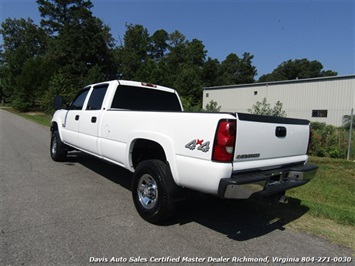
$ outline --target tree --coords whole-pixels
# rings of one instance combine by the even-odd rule
[[[117,58],[120,63],[119,72],[124,79],[140,80],[148,82],[155,83],[175,88],[184,100],[185,106],[191,106],[192,110],[196,106],[200,108],[202,88],[203,85],[201,77],[203,66],[205,62],[206,51],[203,44],[200,40],[195,39],[188,41],[184,35],[178,31],[169,34],[164,30],[158,30],[151,36],[147,29],[141,25],[127,24],[125,34],[123,39],[123,43],[116,51]]]
[[[3,40],[3,47],[4,51],[3,56],[5,61],[10,59],[11,53],[15,52],[18,48],[22,47],[26,48],[24,51],[23,58],[30,58],[39,54],[44,54],[46,48],[45,43],[46,39],[46,35],[44,31],[36,25],[34,24],[33,20],[29,18],[26,20],[22,18],[20,19],[15,19],[7,18],[1,25],[0,33],[2,34]]]
[[[52,66],[45,56],[37,56],[30,59],[26,60],[22,68],[22,73],[15,78],[16,89],[13,96],[12,106],[18,110],[25,112],[30,111],[38,110],[40,106],[40,101],[48,87],[49,81],[52,74]]]
[[[264,97],[262,101],[263,102],[257,101],[255,105],[253,105],[251,109],[248,109],[248,112],[253,113],[251,114],[264,115],[281,117],[286,117],[286,114],[284,110],[282,110],[283,104],[279,101],[276,102],[274,107],[271,107],[270,103],[267,103],[267,101],[265,97]]]
[[[124,79],[129,79],[138,80],[137,73],[145,70],[142,70],[145,62],[148,58],[148,54],[150,47],[150,39],[149,35],[148,30],[141,25],[126,24],[126,31],[124,37],[124,46],[120,48],[119,52],[120,56],[120,60],[122,64],[120,71]]]
[[[263,75],[259,78],[259,82],[277,81],[284,80],[302,79],[329,76],[336,76],[338,73],[330,70],[323,70],[323,66],[318,60],[310,61],[307,59],[298,59],[294,60],[289,60],[282,63],[275,69],[272,73]]]
[[[2,48],[0,61],[1,85],[1,95],[7,95],[14,105],[22,110],[37,108],[39,102],[42,107],[50,103],[44,96],[43,90],[49,87],[49,83],[53,75],[59,75],[69,83],[73,85],[69,87],[76,91],[88,82],[95,82],[116,77],[117,65],[115,58],[114,41],[110,33],[110,28],[104,24],[100,19],[93,16],[91,10],[93,6],[90,0],[37,0],[42,19],[40,28],[31,20],[17,19],[7,19],[3,22],[0,32],[3,36],[4,44]],[[37,97],[34,101],[33,97]]]
[[[170,42],[175,44],[175,46],[169,46],[170,53],[167,59],[168,68],[172,71],[169,72],[172,76],[172,87],[176,88],[181,96],[191,101],[190,104],[193,106],[201,106],[202,83],[202,69],[205,62],[206,52],[204,45],[200,40],[194,39],[191,41],[185,40],[185,37],[176,32],[170,36],[173,38]]]
[[[60,35],[65,28],[72,24],[80,23],[84,23],[87,19],[92,17],[91,7],[92,9],[93,5],[90,0],[37,0],[38,7],[42,18],[41,23],[42,28],[45,29],[48,34],[52,36],[56,36]]]
[[[50,38],[46,55],[55,66],[55,73],[61,73],[62,77],[69,81],[72,85],[73,90],[77,90],[83,86],[89,81],[94,82],[99,82],[94,78],[107,79],[116,78],[117,63],[115,63],[113,50],[114,46],[114,40],[110,32],[110,28],[106,25],[98,18],[93,16],[91,9],[93,6],[90,0],[36,0],[39,6],[39,10],[42,18],[41,25],[48,34]]]
[[[181,70],[181,65],[185,63],[185,59],[187,55],[186,46],[187,45],[186,38],[183,34],[178,31],[174,31],[174,32],[169,34],[168,46],[169,52],[166,57],[166,62],[171,70],[171,72],[175,74],[176,73]]]
[[[226,58],[220,65],[219,70],[219,74],[217,80],[217,84],[222,85],[243,84],[252,83],[255,81],[254,78],[257,74],[256,67],[252,65],[252,60],[254,56],[249,53],[244,53],[242,58],[239,58],[237,54],[231,53]]]
[[[150,38],[151,45],[150,50],[150,54],[152,59],[158,62],[160,62],[165,56],[168,49],[168,45],[169,35],[165,30],[161,29],[162,30],[157,30]]]
[[[42,60],[46,50],[47,37],[43,30],[34,24],[31,19],[13,19],[7,18],[1,25],[0,33],[3,35],[3,43],[0,63],[1,85],[2,95],[5,95],[9,101],[13,101],[18,104],[14,107],[20,107],[25,110],[33,107],[34,102],[29,100],[28,95],[32,95],[30,86],[35,86],[36,80],[45,80],[50,72],[50,68],[48,68],[46,72],[42,72],[44,65],[41,64],[46,60]],[[23,105],[18,103],[25,101]],[[31,80],[25,81],[26,78]],[[30,82],[34,80],[34,84]]]
[[[71,81],[66,78],[64,74],[59,71],[59,72],[53,74],[50,78],[49,85],[47,89],[46,89],[43,94],[41,98],[40,96],[39,102],[41,109],[47,113],[53,113],[54,110],[51,103],[52,103],[54,98],[56,95],[60,95],[64,97],[64,99],[69,100],[74,98],[75,94],[76,94],[72,84],[71,85]]]
[[[32,20],[16,20],[8,19],[3,23],[0,32],[3,36],[4,44],[0,49],[0,73],[2,77],[0,87],[0,96],[6,95],[19,109],[24,110],[39,108],[48,110],[47,106],[53,93],[60,92],[59,84],[65,84],[65,95],[71,95],[84,85],[105,79],[120,78],[146,81],[172,87],[177,90],[191,110],[200,109],[201,102],[202,86],[209,86],[255,82],[256,69],[251,63],[253,56],[248,53],[244,53],[241,59],[235,54],[231,54],[221,63],[216,59],[206,58],[207,52],[202,41],[197,39],[187,40],[185,36],[177,30],[169,34],[163,29],[158,30],[150,36],[147,29],[141,25],[127,24],[123,43],[117,47],[108,27],[100,19],[93,16],[91,9],[93,5],[90,0],[36,0],[42,18],[40,23],[41,27],[34,24]],[[26,80],[32,83],[26,84]]]
[[[193,39],[192,41],[187,41],[186,46],[186,53],[187,51],[185,62],[190,65],[193,65],[201,67],[204,65],[207,51],[206,52],[205,47],[201,41],[197,39]]]
[[[108,50],[114,47],[114,40],[110,33],[110,28],[106,25],[98,18],[94,17],[90,9],[93,7],[91,1],[87,0],[37,0],[42,18],[41,25],[49,34],[51,38],[48,54],[51,58],[59,67],[66,66],[68,72],[74,71],[72,76],[81,75],[85,74],[92,67],[97,65],[106,70],[105,73],[110,74],[107,69],[111,54]]]
[[[217,83],[219,72],[218,74],[220,64],[218,60],[217,59],[213,59],[209,57],[205,63],[202,68],[201,79],[202,77],[203,86],[208,87],[220,85],[220,84]]]
[[[255,57],[249,53],[244,53],[242,58],[240,59],[239,64],[239,83],[244,84],[250,83],[254,83],[255,81],[255,79],[254,79],[257,74],[257,70],[255,66],[252,65],[252,59]]]
[[[197,106],[201,107],[202,82],[200,76],[200,69],[195,65],[183,64],[178,74],[174,78],[173,84],[170,87],[177,89],[178,93],[187,100],[189,100],[192,106]]]

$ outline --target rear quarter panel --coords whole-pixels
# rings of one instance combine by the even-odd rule
[[[129,170],[134,171],[130,157],[132,146],[137,139],[145,139],[152,140],[160,144],[163,148],[170,165],[175,182],[179,185],[199,190],[204,187],[203,191],[210,192],[216,192],[221,173],[216,173],[222,171],[222,177],[226,177],[230,176],[232,169],[232,164],[216,164],[211,161],[214,137],[219,120],[224,118],[235,119],[234,115],[222,113],[199,113],[177,112],[147,112],[116,110],[107,110],[103,117],[99,140],[101,149],[102,156],[108,159],[124,166]],[[191,147],[191,141],[196,143],[195,148]],[[205,149],[202,150],[197,148],[205,144]]]

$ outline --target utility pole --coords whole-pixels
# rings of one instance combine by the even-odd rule
[[[347,160],[350,160],[350,154],[351,146],[352,136],[353,120],[353,107],[351,110],[350,123],[349,136],[348,147],[347,156]]]

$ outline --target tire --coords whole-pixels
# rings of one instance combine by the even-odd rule
[[[132,185],[132,195],[135,206],[140,216],[147,221],[154,224],[158,224],[170,218],[174,212],[173,203],[168,189],[167,182],[169,171],[165,163],[159,160],[146,160],[139,164],[133,176]]]
[[[52,133],[50,146],[50,150],[51,158],[55,161],[60,162],[65,160],[67,156],[68,147],[61,141],[58,131],[53,131]]]

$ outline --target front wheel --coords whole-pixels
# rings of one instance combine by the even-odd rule
[[[167,186],[167,181],[168,169],[165,163],[159,160],[148,160],[140,163],[137,168],[133,176],[132,185],[132,195],[135,206],[140,216],[147,221],[155,224],[160,223],[167,219],[172,215],[174,210]]]
[[[58,131],[53,131],[52,133],[50,146],[50,150],[51,158],[55,161],[63,161],[66,159],[67,153],[68,150],[66,146],[61,140]]]

